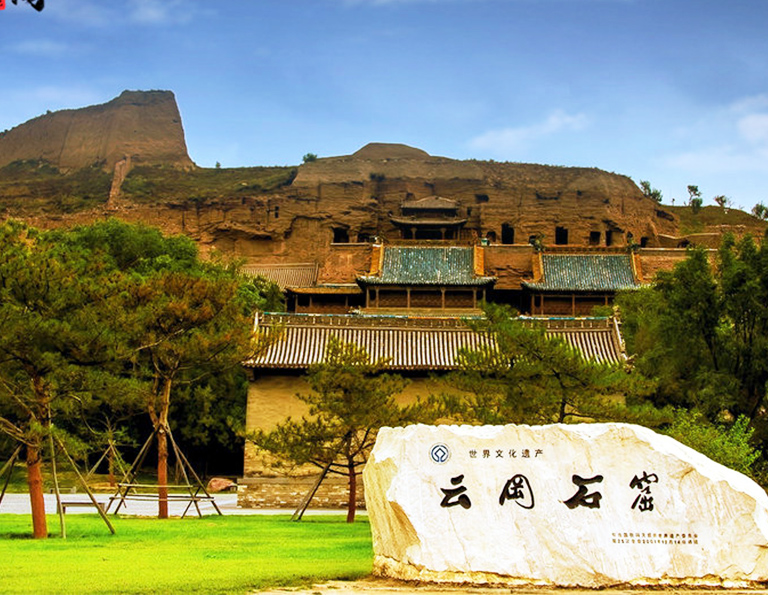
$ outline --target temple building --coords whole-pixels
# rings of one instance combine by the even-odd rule
[[[477,314],[481,302],[487,300],[487,293],[497,279],[484,274],[482,246],[442,246],[436,247],[398,246],[374,246],[370,274],[358,277],[357,281],[365,295],[365,312],[372,312],[390,310],[403,312],[424,309],[443,313],[451,311],[457,314],[472,312]]]
[[[640,287],[639,272],[640,268],[639,257],[634,253],[590,253],[578,252],[556,253],[538,252],[533,255],[533,280],[521,282],[522,287],[530,293],[530,313],[534,315],[551,315],[588,316],[596,306],[609,306],[618,291],[636,289]]]
[[[283,283],[293,307],[291,313],[258,315],[256,331],[278,333],[274,342],[262,355],[246,363],[250,376],[245,431],[268,430],[287,417],[300,417],[308,412],[305,404],[295,396],[310,391],[304,376],[310,365],[321,362],[331,336],[365,348],[372,360],[386,360],[385,371],[402,374],[410,383],[396,399],[406,403],[450,390],[442,375],[458,368],[461,350],[494,349],[494,337],[474,324],[482,320],[481,303],[493,297],[497,277],[486,273],[488,247],[481,244],[402,242],[371,245],[365,273],[356,275],[355,284],[330,284],[315,281],[324,275],[298,266],[252,269]],[[619,328],[614,318],[584,316],[592,306],[607,304],[617,289],[638,286],[632,255],[622,251],[615,253],[552,253],[523,250],[531,269],[530,281],[520,281],[521,290],[530,292],[532,306],[546,315],[521,317],[525,325],[543,327],[548,335],[560,337],[585,357],[599,362],[620,363],[625,359]],[[314,469],[274,471],[268,456],[246,442],[243,477],[238,481],[238,501],[241,506],[296,506],[311,485]],[[343,506],[346,495],[346,482],[327,478],[314,500],[317,506]]]
[[[287,417],[298,418],[307,413],[307,406],[295,396],[310,390],[305,378],[307,367],[322,361],[329,339],[333,337],[365,348],[372,360],[386,359],[385,371],[400,374],[409,380],[407,387],[396,397],[399,402],[409,402],[450,389],[442,380],[442,374],[458,368],[457,358],[461,350],[494,349],[495,343],[491,334],[472,329],[472,323],[480,320],[480,316],[345,315],[325,314],[261,314],[256,321],[257,332],[278,332],[278,339],[260,356],[246,363],[250,376],[246,417],[246,432],[262,429],[268,430]],[[270,468],[270,457],[259,451],[252,443],[246,442],[243,477],[238,480],[238,504],[245,507],[296,507],[311,486],[316,469]],[[560,337],[586,357],[600,362],[619,363],[625,360],[623,345],[615,320],[611,318],[581,318],[523,317],[524,325],[543,327],[548,335]],[[346,502],[346,478],[327,478],[313,501],[318,507],[342,507]],[[359,504],[363,504],[362,489]]]
[[[389,219],[402,232],[402,239],[429,240],[453,240],[459,238],[461,229],[467,222],[467,218],[459,216],[459,202],[437,196],[431,196],[416,200],[403,201],[400,206],[400,216],[390,215]]]
[[[243,272],[267,277],[280,285],[287,295],[287,313],[259,315],[256,330],[279,333],[267,351],[246,364],[250,377],[245,430],[270,429],[289,416],[296,418],[307,413],[306,405],[295,395],[310,391],[304,375],[311,364],[321,362],[330,336],[364,347],[372,359],[386,359],[386,370],[404,376],[410,383],[396,399],[403,403],[444,393],[448,388],[444,375],[458,368],[461,350],[494,349],[494,337],[478,329],[484,301],[505,304],[519,310],[523,324],[544,328],[548,335],[560,337],[586,358],[618,365],[626,359],[617,321],[608,315],[617,291],[641,288],[658,270],[668,269],[686,255],[683,250],[658,247],[659,231],[668,227],[664,212],[624,187],[625,181],[617,180],[617,197],[603,197],[604,190],[586,183],[597,174],[585,170],[569,185],[547,191],[528,188],[525,199],[499,198],[492,185],[478,186],[474,181],[443,183],[388,178],[388,168],[396,166],[394,159],[371,162],[360,157],[311,166],[297,177],[295,202],[283,202],[283,213],[291,205],[297,212],[260,262],[255,254]],[[296,506],[312,484],[313,469],[272,468],[269,456],[246,442],[243,477],[238,484],[238,500],[241,506]],[[341,506],[346,500],[346,482],[327,480],[315,500],[318,506]],[[324,172],[331,165],[344,170],[347,181],[330,183]],[[467,181],[484,176],[473,163],[465,163]],[[346,206],[338,211],[322,211],[323,201]]]

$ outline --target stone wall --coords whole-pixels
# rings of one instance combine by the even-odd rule
[[[485,250],[485,274],[499,278],[494,287],[500,290],[510,289],[518,291],[521,287],[520,283],[524,279],[533,279],[532,259],[534,252],[533,247],[529,245],[503,245],[495,244],[488,246]]]
[[[281,477],[277,478],[242,478],[238,480],[238,506],[245,508],[279,508],[294,509],[299,506],[316,481],[316,477],[296,478]],[[325,478],[312,501],[311,508],[346,508],[348,501],[348,482],[346,477],[331,476]],[[358,508],[365,508],[364,488],[361,475],[357,481],[356,499]]]
[[[654,248],[650,249],[641,249],[638,253],[642,278],[641,280],[645,282],[651,282],[659,271],[671,271],[678,262],[680,262],[686,258],[687,252],[685,248]],[[711,251],[713,256],[716,251]]]
[[[311,486],[319,471],[315,466],[293,467],[287,464],[282,464],[274,457],[257,448],[252,442],[246,440],[244,458],[244,476],[238,480],[238,505],[246,507],[296,507],[303,496]],[[308,413],[308,407],[295,395],[310,392],[304,374],[287,372],[258,374],[249,383],[248,399],[246,411],[246,433],[261,429],[269,430],[289,416],[297,419]],[[395,399],[402,404],[406,404],[440,391],[442,387],[438,381],[424,375],[409,377],[409,383]],[[346,478],[331,476],[325,480],[315,505],[333,507],[346,506]],[[359,500],[363,503],[362,490]],[[358,480],[359,490],[362,481]]]

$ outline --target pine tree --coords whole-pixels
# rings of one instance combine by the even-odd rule
[[[308,381],[313,392],[297,396],[309,406],[309,415],[298,420],[288,419],[270,432],[257,432],[252,438],[257,445],[296,464],[312,464],[320,468],[330,467],[330,472],[348,476],[348,491],[347,522],[353,522],[355,517],[357,480],[375,442],[378,429],[384,426],[396,426],[430,419],[427,409],[420,403],[407,406],[397,405],[394,396],[402,391],[407,382],[398,376],[382,373],[386,362],[382,360],[372,362],[364,348],[331,337],[327,346],[323,362],[312,366],[308,371]]]

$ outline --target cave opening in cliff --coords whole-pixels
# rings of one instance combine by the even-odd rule
[[[343,228],[333,228],[333,243],[349,243],[349,233],[347,229]]]
[[[514,228],[510,224],[504,223],[501,230],[501,244],[514,244],[515,235],[514,232]]]

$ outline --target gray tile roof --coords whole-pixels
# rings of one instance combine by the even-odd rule
[[[494,338],[487,333],[473,331],[463,320],[455,318],[413,318],[388,316],[320,315],[263,315],[258,326],[262,331],[280,327],[282,335],[263,355],[245,365],[259,369],[305,369],[312,364],[321,362],[330,336],[335,336],[342,340],[364,347],[373,360],[383,358],[387,359],[386,370],[456,370],[456,358],[461,348],[478,349],[494,348]],[[610,319],[528,319],[523,323],[530,326],[543,325],[550,336],[559,336],[586,356],[597,361],[616,363],[624,358],[616,327]]]
[[[241,266],[241,273],[250,276],[262,276],[277,284],[282,289],[289,287],[308,287],[316,284],[318,275],[318,265],[313,263],[299,263],[295,264],[252,264]]]

